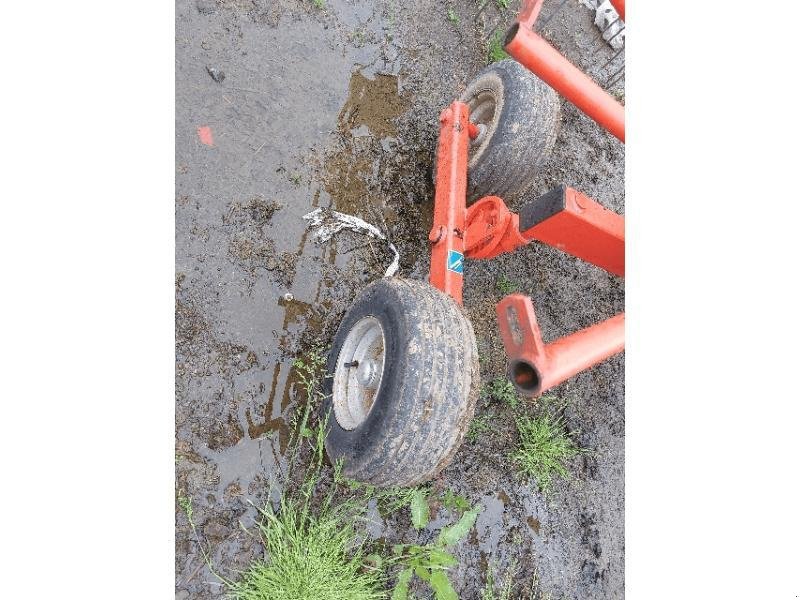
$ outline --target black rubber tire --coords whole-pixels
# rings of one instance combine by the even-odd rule
[[[470,145],[467,199],[468,203],[488,195],[500,196],[507,203],[523,199],[538,173],[538,169],[548,158],[556,139],[560,122],[560,106],[556,92],[532,73],[513,59],[506,59],[487,66],[470,84],[459,99],[470,107],[471,121],[486,124],[485,131]]]
[[[477,348],[472,327],[462,310],[451,298],[426,283],[396,278],[386,278],[371,284],[358,296],[341,323],[328,358],[322,415],[328,417],[325,447],[331,462],[344,458],[343,473],[350,478],[379,486],[411,486],[431,479],[449,464],[462,441],[473,415],[479,391],[479,372]],[[381,383],[371,409],[363,422],[352,430],[343,429],[336,419],[332,398],[333,378],[340,351],[351,328],[364,316],[373,316],[380,321],[385,336],[385,363]]]

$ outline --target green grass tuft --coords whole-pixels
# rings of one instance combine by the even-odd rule
[[[470,509],[470,502],[463,496],[455,494],[452,490],[448,489],[442,499],[442,505],[453,514],[460,514]]]
[[[513,384],[505,377],[499,377],[494,379],[489,383],[484,385],[481,391],[481,397],[485,399],[492,398],[505,404],[515,410],[520,406],[520,398]]]
[[[487,48],[487,64],[491,64],[509,57],[509,55],[505,52],[503,44],[503,36],[498,30],[489,41]]]
[[[583,451],[575,444],[570,435],[565,432],[563,418],[545,412],[535,417],[524,415],[517,417],[516,422],[520,438],[520,444],[511,456],[512,462],[516,465],[521,476],[534,479],[542,492],[547,495],[550,491],[555,477],[570,478],[566,462]]]
[[[499,291],[505,295],[518,291],[518,285],[514,282],[510,280],[502,273],[496,280],[496,287]]]
[[[495,3],[499,9],[506,10],[508,9],[509,5],[509,0],[495,0]]]
[[[185,513],[190,526],[194,529],[195,525],[193,519],[193,506],[191,497],[184,496],[182,492],[179,492],[177,500],[180,507]]]
[[[516,569],[516,565],[513,561],[507,570],[505,576],[500,584],[499,590],[497,587],[497,583],[495,580],[495,566],[492,562],[488,566],[486,576],[486,582],[481,596],[481,600],[511,600],[512,587],[513,583],[513,579]]]
[[[352,526],[341,518],[331,513],[314,515],[288,499],[284,501],[278,514],[263,510],[263,519],[258,526],[267,551],[268,560],[253,562],[238,582],[229,584],[229,596],[236,600],[292,600],[296,599],[333,600],[372,600],[386,597],[381,573],[369,565]]]
[[[323,9],[325,5],[325,4],[324,0],[312,0],[312,2],[315,8],[319,9]]]
[[[448,19],[452,24],[457,25],[460,23],[460,19],[458,15],[457,15],[452,7],[448,9],[448,14],[447,12]]]
[[[488,432],[491,431],[491,427],[490,423],[491,417],[487,414],[483,414],[474,417],[470,424],[466,437],[469,443],[475,443],[479,437]]]

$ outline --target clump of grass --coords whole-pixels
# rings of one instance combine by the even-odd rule
[[[501,293],[505,294],[509,294],[515,292],[519,289],[517,283],[510,280],[502,273],[496,280],[496,287]]]
[[[474,417],[470,424],[466,437],[469,443],[475,443],[478,439],[480,437],[491,430],[490,421],[490,415],[486,414],[482,414]]]
[[[507,10],[509,6],[509,0],[495,0],[495,3],[499,9],[503,10]]]
[[[516,564],[512,563],[507,570],[498,590],[494,574],[495,568],[494,564],[490,563],[487,570],[485,587],[482,591],[481,600],[511,600],[512,587],[513,583],[513,578],[516,568]]]
[[[287,473],[287,480],[302,440],[307,440],[310,447],[310,457],[298,489],[294,493],[283,492],[277,511],[270,506],[260,511],[261,519],[255,526],[264,544],[265,557],[252,562],[236,581],[221,578],[228,588],[228,596],[234,600],[310,599],[321,600],[371,600],[386,597],[383,572],[372,565],[365,552],[364,539],[354,527],[366,509],[366,502],[344,502],[335,506],[333,502],[338,483],[343,481],[341,460],[333,466],[333,483],[322,497],[317,494],[324,466],[323,450],[326,421],[321,419],[312,430],[309,420],[312,405],[317,404],[322,396],[318,383],[324,360],[322,348],[315,346],[302,358],[294,362],[295,371],[308,397],[302,415],[295,420],[292,458]],[[319,499],[318,506],[311,506],[315,499]]]
[[[548,495],[555,477],[570,478],[566,462],[583,451],[575,443],[570,434],[565,431],[563,417],[552,415],[548,410],[537,416],[521,415],[517,417],[516,423],[520,438],[520,444],[511,455],[511,459],[518,469],[520,475],[526,478],[533,478],[544,495]]]
[[[366,40],[366,30],[362,28],[356,30],[350,34],[350,39],[354,41],[359,47],[363,46]]]
[[[529,600],[552,600],[552,595],[549,593],[542,592],[540,588],[540,578],[537,570],[535,570],[529,587],[528,596]]]
[[[275,514],[270,510],[262,511],[263,519],[258,525],[269,559],[253,562],[238,582],[229,584],[229,596],[236,600],[300,599],[305,598],[319,600],[370,600],[384,598],[382,574],[365,561],[364,551],[352,526],[332,512],[315,515],[292,501],[284,499],[279,513]]]
[[[399,487],[392,487],[375,492],[374,496],[377,500],[378,506],[380,511],[384,516],[393,514],[404,507],[410,506],[414,498],[421,489],[424,493],[426,488],[414,487],[403,488]]]
[[[509,55],[505,52],[503,42],[503,36],[498,30],[488,42],[487,49],[487,64],[491,64],[507,58]]]
[[[404,487],[393,486],[388,488],[379,489],[372,485],[359,482],[337,474],[335,470],[334,474],[336,483],[344,485],[350,492],[355,492],[359,494],[358,499],[348,503],[354,508],[362,507],[375,498],[380,513],[385,517],[393,514],[405,507],[411,508],[416,499],[417,503],[420,495],[426,497],[430,490],[427,486]],[[337,465],[337,469],[341,469],[341,465]]]
[[[324,0],[312,0],[312,3],[316,9],[323,9],[325,5],[325,4]]]
[[[481,391],[481,396],[485,399],[492,398],[505,404],[515,410],[520,406],[520,398],[514,386],[511,381],[504,377],[499,377],[494,379],[489,383],[484,385]]]
[[[193,506],[191,497],[184,496],[182,492],[179,492],[177,500],[180,507],[186,515],[188,521],[193,530],[195,529],[195,525],[193,519]]]
[[[326,350],[319,344],[313,344],[304,357],[296,358],[293,362],[293,367],[300,381],[300,383],[308,395],[315,395],[315,391],[318,387],[318,382],[326,363]]]
[[[293,370],[299,381],[300,386],[306,393],[306,403],[302,413],[295,413],[292,423],[292,429],[299,435],[306,438],[311,437],[312,431],[308,426],[313,404],[321,402],[321,393],[319,383],[323,373],[326,362],[325,356],[327,352],[318,344],[314,344],[304,356],[293,360]]]
[[[452,7],[448,8],[448,14],[447,12],[448,19],[452,24],[457,25],[460,23],[460,19],[458,15],[457,15]]]

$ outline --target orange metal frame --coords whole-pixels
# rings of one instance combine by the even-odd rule
[[[534,241],[545,243],[619,276],[624,276],[624,218],[572,188],[562,186],[529,203],[518,213],[511,212],[500,197],[488,195],[466,208],[467,169],[469,140],[478,136],[478,128],[469,121],[469,108],[456,100],[441,113],[433,226],[430,232],[431,252],[430,283],[462,304],[464,259],[489,259]],[[624,313],[549,343],[544,343],[530,298],[520,294],[510,294],[497,305],[498,321],[509,362],[509,376],[519,392],[535,397],[624,349]],[[525,0],[518,18],[506,37],[506,50],[515,58],[615,136],[624,141],[624,108],[541,38],[530,30],[541,8],[542,0]],[[624,19],[624,0],[613,0],[613,4]]]
[[[445,292],[461,305],[462,299],[464,250],[464,238],[466,211],[467,166],[470,129],[477,135],[476,127],[469,122],[469,109],[465,104],[455,101],[440,114],[440,132],[437,156],[437,167],[433,225],[428,238],[432,245],[430,283]]]
[[[531,29],[534,21],[540,11],[543,0],[525,0],[517,20],[510,28],[505,39],[505,49],[514,58],[617,138],[624,142],[625,136],[624,107],[580,70],[571,63],[545,40]],[[617,1],[615,7],[624,20],[624,2]]]

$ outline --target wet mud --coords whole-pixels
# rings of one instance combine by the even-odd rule
[[[194,523],[213,549],[212,562],[232,574],[264,551],[256,540],[242,531],[256,516],[254,507],[268,503],[267,489],[285,467],[291,417],[303,394],[291,362],[317,343],[326,346],[355,294],[384,272],[392,256],[381,244],[345,232],[324,245],[315,244],[301,217],[320,205],[358,216],[381,228],[401,252],[401,276],[424,280],[428,269],[427,233],[432,219],[432,166],[440,112],[486,64],[486,39],[513,19],[493,2],[458,3],[327,0],[321,10],[306,0],[178,0],[176,7],[176,491],[193,499]],[[491,414],[493,430],[464,445],[436,483],[485,506],[470,539],[460,546],[452,578],[461,598],[479,598],[490,565],[498,577],[514,568],[515,594],[524,598],[534,572],[541,592],[556,598],[622,598],[624,590],[624,357],[618,356],[556,388],[555,395],[567,401],[566,422],[588,452],[573,463],[574,481],[559,482],[548,499],[516,476],[507,456],[515,441],[513,418],[507,407],[480,399],[476,414]],[[532,298],[547,341],[624,310],[624,282],[547,247],[533,245],[491,261],[470,262],[465,269],[465,307],[476,333],[483,382],[504,375],[505,363],[494,311],[501,274]],[[540,194],[564,182],[616,210],[624,213],[624,147],[572,107],[562,101],[562,124],[555,147],[532,191]],[[565,55],[603,83],[613,50],[599,41],[590,10],[571,0],[541,31]],[[176,598],[223,598],[224,589],[205,564],[186,517],[176,502]],[[370,529],[376,539],[409,535],[407,517],[379,517]],[[460,18],[457,24],[448,19],[448,7]],[[559,3],[545,3],[543,17]],[[436,531],[439,514],[427,528]]]

